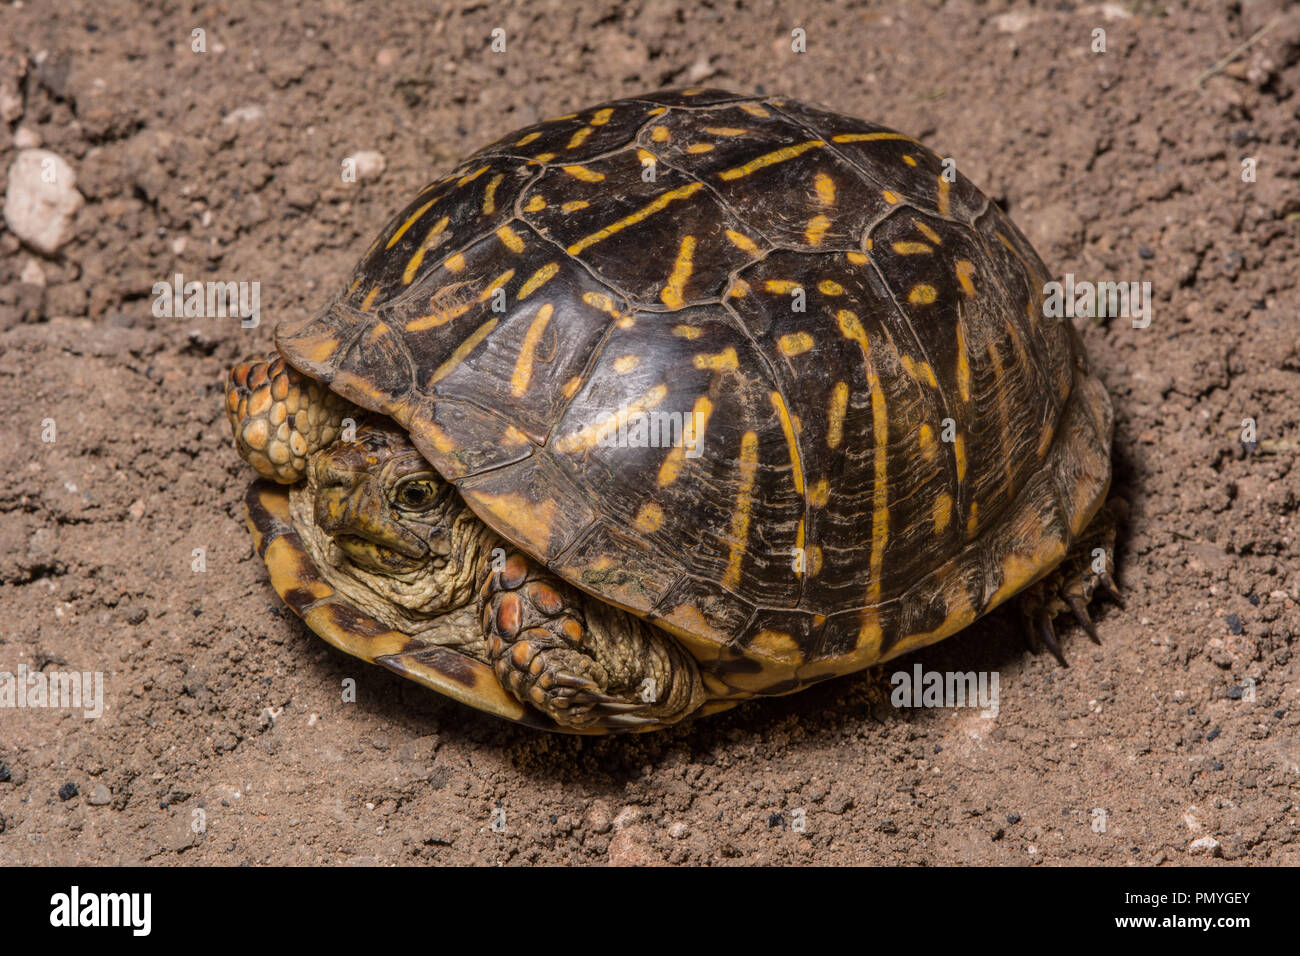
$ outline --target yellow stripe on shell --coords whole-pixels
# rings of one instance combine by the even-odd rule
[[[934,530],[936,534],[942,533],[950,523],[953,504],[953,499],[949,493],[943,491],[935,500],[933,506],[933,518]]]
[[[495,233],[498,238],[511,252],[518,253],[522,252],[525,248],[523,239],[508,226],[501,226]]]
[[[963,402],[969,402],[971,394],[971,371],[960,317],[956,327],[957,375],[957,381],[959,396]]]
[[[739,482],[730,530],[730,549],[727,569],[721,583],[728,588],[735,588],[740,580],[743,558],[746,548],[753,502],[753,493],[757,472],[758,442],[756,432],[748,431],[743,435],[737,463],[739,474]]]
[[[526,392],[530,383],[533,369],[536,348],[552,316],[554,309],[553,304],[547,303],[540,308],[530,324],[523,341],[511,378],[511,395],[516,398],[522,397]]]
[[[633,523],[636,528],[644,533],[651,533],[658,530],[662,524],[664,516],[662,508],[655,502],[647,502],[639,509]]]
[[[769,279],[765,281],[764,286],[766,291],[778,294],[789,294],[802,287],[799,283],[792,280]]]
[[[888,485],[888,416],[886,403],[878,374],[870,358],[870,345],[868,337],[857,315],[848,310],[839,310],[837,320],[842,334],[857,343],[861,351],[870,394],[873,420],[874,470],[872,516],[872,547],[869,565],[870,570],[866,604],[873,607],[880,600],[884,554],[889,534]]]
[[[918,439],[922,458],[927,462],[931,462],[935,459],[938,449],[933,434],[933,430],[929,424],[921,424],[919,431]]]
[[[438,367],[430,378],[428,384],[433,385],[440,381],[456,369],[483,340],[491,333],[498,323],[499,319],[494,317],[483,324],[462,342],[447,360]]]
[[[709,353],[696,354],[693,359],[694,368],[716,372],[727,371],[733,371],[739,368],[738,357],[735,348],[729,346],[719,353],[707,354]]]
[[[553,262],[545,265],[538,269],[521,287],[516,297],[520,301],[525,299],[547,282],[558,272],[558,263]]]
[[[393,234],[386,243],[385,249],[391,249],[412,226],[417,221],[437,202],[436,198],[418,208]]]
[[[658,406],[668,394],[667,385],[661,384],[651,388],[634,401],[599,420],[590,424],[575,432],[557,439],[554,444],[555,451],[566,453],[591,450],[596,447],[602,435],[607,435],[617,431],[621,427],[633,416],[638,416]]]
[[[917,382],[927,384],[933,387],[937,387],[937,378],[928,362],[915,360],[907,355],[903,355],[901,360],[906,373]]]
[[[888,141],[902,141],[920,144],[913,138],[899,133],[889,132],[875,132],[871,133],[842,134],[832,137],[832,142],[843,144],[863,142]]]
[[[444,216],[431,228],[409,261],[404,269],[402,280],[404,285],[409,285],[419,269],[427,252],[435,245],[435,241],[445,230],[449,222],[449,217]]]
[[[685,303],[684,295],[685,286],[693,272],[693,258],[696,246],[695,236],[685,235],[682,240],[674,266],[666,284],[662,290],[660,297],[664,304],[674,309],[680,309]]]
[[[828,413],[828,434],[827,439],[828,447],[833,449],[840,446],[843,436],[843,424],[847,409],[849,394],[849,387],[846,382],[836,382],[832,392],[830,407]]]
[[[892,244],[892,248],[895,253],[902,255],[925,254],[933,252],[933,247],[925,243],[910,241],[899,241]]]
[[[836,187],[833,179],[825,173],[819,173],[815,176],[814,185],[818,203],[824,206],[830,206],[834,204],[836,195]]]
[[[942,240],[938,233],[925,223],[919,220],[913,220],[915,226],[928,240],[936,245],[942,244]]]
[[[803,469],[793,423],[783,398],[778,391],[771,391],[770,398],[773,408],[777,415],[786,439],[792,470],[792,479],[796,494],[804,495]]]
[[[457,187],[462,187],[478,178],[491,168],[489,164],[481,167],[472,173],[463,176],[455,182]]]
[[[768,153],[740,166],[717,173],[718,177],[724,181],[730,181],[744,177],[764,168],[791,160],[812,149],[819,148],[826,145],[823,140],[811,140],[773,151]]]
[[[671,448],[662,463],[656,479],[659,486],[664,487],[674,482],[679,475],[685,459],[685,451],[686,447],[702,450],[707,424],[713,408],[711,400],[706,396],[700,396],[694,403],[691,415],[683,425],[683,439],[681,444]]]
[[[809,333],[801,331],[795,333],[791,333],[781,336],[778,342],[778,347],[784,356],[793,357],[807,352],[814,346],[814,340]]]
[[[562,167],[563,171],[574,178],[584,182],[593,183],[602,181],[606,178],[604,174],[590,169],[584,166],[571,165]]]
[[[811,219],[805,231],[805,240],[809,245],[816,246],[821,244],[830,228],[832,222],[827,216],[819,214]]]
[[[727,228],[725,232],[726,237],[733,246],[746,253],[752,255],[757,255],[760,251],[756,243],[751,239],[743,234]]]
[[[971,278],[974,274],[975,268],[973,263],[967,260],[962,259],[955,262],[954,269],[955,273],[963,292],[967,296],[973,296],[975,293],[975,288]]]
[[[672,202],[691,197],[703,187],[701,183],[693,182],[661,194],[645,206],[612,224],[570,245],[566,251],[571,255],[577,255],[594,245],[606,239],[631,225],[635,225],[665,208]]]
[[[496,174],[489,182],[485,189],[482,207],[482,215],[492,215],[495,211],[495,193],[504,178],[504,174]]]

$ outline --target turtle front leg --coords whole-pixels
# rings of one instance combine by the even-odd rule
[[[298,372],[277,355],[265,361],[240,364],[230,371],[227,384],[226,403],[227,413],[239,454],[264,477],[283,484],[293,484],[305,477],[309,455],[338,439],[345,417],[360,418],[361,411],[318,382]]]
[[[563,726],[580,730],[636,730],[671,725],[699,708],[705,697],[696,662],[670,636],[637,617],[580,592],[518,550],[508,549],[500,572],[485,568],[479,591],[479,611],[490,660],[502,685],[525,703],[535,707]]]

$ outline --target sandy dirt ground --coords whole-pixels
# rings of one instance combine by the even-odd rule
[[[42,255],[0,230],[0,672],[102,672],[104,713],[94,720],[73,709],[0,708],[0,863],[305,864],[790,864],[1300,864],[1300,690],[1294,644],[1300,629],[1300,186],[1300,19],[1293,5],[1268,0],[1070,4],[673,2],[539,3],[121,3],[5,3],[0,18],[0,190],[22,147],[52,150],[73,169],[82,203],[57,254]],[[809,99],[919,136],[1006,208],[1057,275],[1151,283],[1155,311],[1147,329],[1122,320],[1077,323],[1116,408],[1115,490],[1132,504],[1117,554],[1127,606],[1099,613],[1100,647],[1072,625],[1065,634],[1068,670],[1026,649],[1011,610],[899,662],[653,735],[592,739],[544,735],[486,717],[328,648],[279,603],[244,529],[242,498],[251,473],[233,452],[220,401],[224,369],[268,350],[275,322],[322,306],[393,211],[473,148],[532,121],[646,89],[701,84]],[[260,282],[262,322],[154,317],[151,287],[174,276]],[[889,674],[914,667],[999,673],[1000,712],[891,707]],[[343,183],[339,163],[362,149],[383,154],[382,176]],[[495,28],[506,30],[506,53],[489,49]],[[356,702],[341,701],[343,680],[356,681]],[[791,50],[794,29],[806,31],[806,53]]]

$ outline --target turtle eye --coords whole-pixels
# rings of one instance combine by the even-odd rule
[[[402,481],[396,488],[394,494],[394,502],[400,509],[416,512],[427,510],[435,504],[438,496],[439,485],[436,479],[413,476]]]

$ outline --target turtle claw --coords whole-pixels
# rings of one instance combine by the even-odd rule
[[[631,714],[613,714],[602,718],[599,722],[602,726],[621,729],[637,729],[663,723],[655,718],[642,717]]]
[[[1042,643],[1055,658],[1060,665],[1068,668],[1069,664],[1063,655],[1052,624],[1052,616],[1045,608],[1041,608],[1036,612],[1035,619],[1038,635]]]
[[[1097,590],[1123,610],[1126,606],[1125,602],[1114,579],[1108,572],[1104,571],[1097,575]]]
[[[598,711],[603,714],[625,714],[645,710],[647,705],[639,701],[626,701],[607,697],[593,707],[593,711]]]
[[[1088,612],[1086,603],[1081,597],[1072,594],[1067,597],[1067,601],[1078,623],[1082,626],[1094,643],[1100,645],[1101,643],[1097,630]]]
[[[599,698],[604,696],[597,684],[589,678],[562,671],[558,671],[551,674],[553,684],[557,686],[571,689],[577,692],[573,697],[577,697],[584,694]]]

